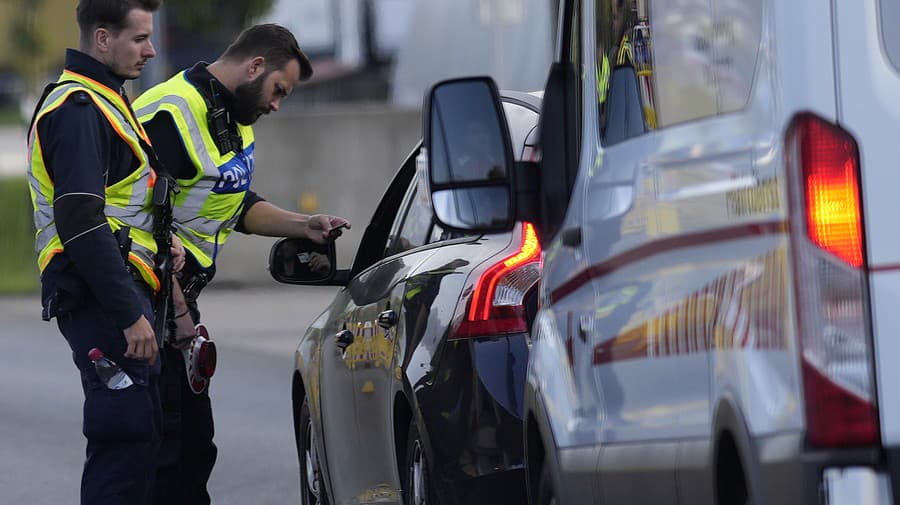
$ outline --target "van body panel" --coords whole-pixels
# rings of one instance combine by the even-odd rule
[[[835,73],[832,40],[832,15],[829,0],[802,2],[768,0],[766,4],[766,20],[773,28],[772,38],[763,42],[772,44],[776,93],[772,98],[785,115],[778,115],[782,134],[787,123],[794,114],[804,111],[812,112],[826,120],[835,121],[837,116],[836,107]]]
[[[900,309],[900,269],[886,272],[877,272],[870,275],[869,281],[873,319],[872,327],[874,339],[877,398],[880,419],[882,443],[886,446],[900,446],[900,400],[895,389],[900,383],[900,368],[896,359],[900,354]]]
[[[900,144],[895,138],[900,122],[900,72],[890,63],[881,35],[878,4],[875,0],[836,0],[837,17],[835,38],[837,51],[839,92],[839,123],[856,138],[859,147],[862,177],[862,189],[869,267],[876,268],[900,264],[900,236],[897,232],[896,216],[900,213],[900,200],[897,196],[900,185],[900,170],[897,165],[900,158]]]
[[[900,265],[900,232],[896,219],[900,212],[900,165],[900,143],[895,138],[900,122],[900,72],[890,61],[882,26],[896,29],[898,18],[892,24],[879,16],[888,15],[899,17],[897,9],[879,9],[890,2],[884,0],[835,0],[836,17],[837,79],[839,83],[839,123],[856,139],[859,149],[867,256],[870,273],[869,281],[874,335],[876,380],[882,440],[885,445],[900,444],[900,398],[893,389],[900,383],[900,367],[896,366],[900,353],[900,343],[896,336],[900,321],[897,309],[900,305],[900,274],[892,270]]]
[[[561,3],[562,25],[578,19],[577,37],[559,39],[577,75],[561,89],[549,88],[554,98],[577,95],[579,112],[564,131],[579,135],[578,173],[565,216],[543,224],[559,233],[546,239],[538,308],[526,381],[532,407],[540,405],[541,433],[556,485],[572,481],[603,503],[818,503],[826,493],[824,471],[843,486],[854,478],[837,476],[844,467],[866,467],[884,479],[883,448],[896,449],[900,440],[900,399],[888,394],[900,380],[900,369],[891,359],[900,354],[900,340],[890,335],[900,324],[900,237],[896,226],[900,172],[889,168],[900,159],[900,144],[886,137],[900,126],[900,73],[884,52],[878,6],[890,0],[625,0],[584,0]],[[835,319],[867,302],[859,297],[827,297],[843,288],[828,270],[831,258],[806,235],[807,226],[801,167],[788,165],[797,155],[786,151],[786,132],[795,119],[814,117],[847,129],[859,142],[878,402],[884,447],[837,447],[870,439],[843,437],[844,424],[828,424],[835,438],[819,439],[807,432],[807,388],[826,410],[815,419],[839,420],[851,401],[870,407],[841,381],[857,369],[868,370],[865,359],[852,361],[866,345],[865,332],[841,334]],[[540,169],[562,176],[563,169],[546,157]],[[585,500],[558,489],[561,503]],[[585,474],[596,454],[595,481]],[[866,325],[856,316],[854,329]]]

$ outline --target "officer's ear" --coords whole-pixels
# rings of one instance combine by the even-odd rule
[[[95,48],[101,53],[105,53],[109,51],[110,43],[112,36],[111,32],[107,28],[99,27],[93,31],[93,40]]]
[[[266,68],[265,59],[263,56],[256,56],[249,61],[247,72],[248,73],[247,78],[251,81],[255,80],[256,78],[264,73]]]

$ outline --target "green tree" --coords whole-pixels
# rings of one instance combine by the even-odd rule
[[[169,0],[164,3],[168,10],[181,25],[191,27],[211,39],[223,45],[229,43],[233,37],[255,18],[265,13],[271,8],[273,0]]]
[[[23,80],[27,91],[33,91],[42,77],[44,54],[46,50],[46,43],[40,31],[38,20],[38,12],[44,0],[20,0],[14,3],[18,4],[13,18],[10,22],[8,35],[12,50],[11,61],[14,69]]]

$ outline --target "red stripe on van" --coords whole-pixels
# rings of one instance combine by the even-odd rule
[[[783,350],[787,348],[785,307],[781,306],[781,296],[786,290],[785,280],[787,264],[785,248],[778,248],[758,257],[752,258],[739,267],[725,272],[680,299],[671,301],[666,308],[659,313],[632,320],[615,335],[594,334],[591,357],[593,366],[628,360],[663,358],[703,353],[715,350],[755,349],[760,350]],[[595,327],[605,328],[602,316],[595,321]]]
[[[900,270],[900,264],[884,264],[875,266],[869,265],[867,269],[870,272],[886,272],[891,271]]]
[[[611,257],[605,261],[587,267],[551,292],[551,303],[557,303],[593,279],[602,277],[612,272],[656,255],[684,248],[702,246],[724,241],[750,237],[786,233],[789,227],[787,220],[775,221],[740,225],[668,237],[647,242],[632,249]]]

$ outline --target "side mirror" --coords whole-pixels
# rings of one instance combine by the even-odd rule
[[[445,228],[456,231],[483,233],[510,231],[516,221],[515,194],[515,163],[507,124],[500,101],[499,93],[493,80],[487,77],[473,77],[440,82],[433,86],[426,97],[424,108],[424,148],[417,162],[417,169],[428,172],[419,180],[428,181],[436,220]]]
[[[316,285],[329,285],[338,284],[336,277],[340,277],[336,267],[336,251],[334,243],[318,244],[308,239],[300,238],[285,238],[276,242],[272,247],[269,258],[269,271],[273,278],[279,282],[289,284]]]

